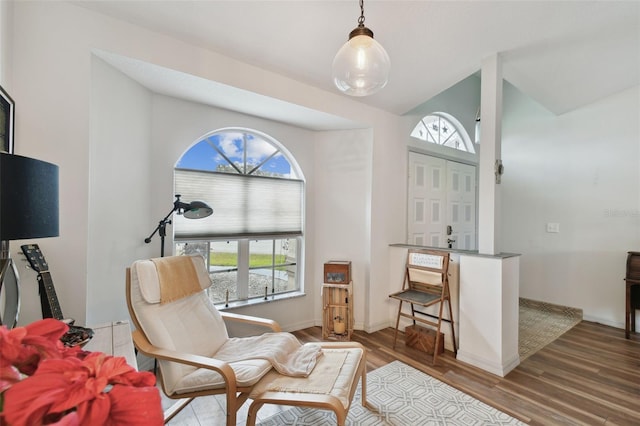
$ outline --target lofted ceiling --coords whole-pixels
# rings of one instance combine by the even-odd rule
[[[504,78],[552,112],[561,114],[620,91],[640,84],[640,1],[439,1],[365,0],[364,5],[366,24],[391,57],[391,73],[388,85],[377,94],[356,100],[398,115],[412,110],[454,84],[479,70],[483,59],[498,52],[503,59]],[[319,88],[338,93],[331,81],[331,65],[334,55],[356,25],[360,10],[357,0],[235,1],[188,0],[138,1],[87,1],[72,2],[81,6],[281,74]]]

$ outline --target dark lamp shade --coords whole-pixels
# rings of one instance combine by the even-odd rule
[[[200,201],[194,201],[189,204],[188,208],[185,209],[184,213],[184,217],[191,219],[197,219],[204,218],[209,216],[213,213],[213,209],[205,203]]]
[[[0,153],[0,240],[10,240],[52,237],[59,236],[59,170],[57,165],[26,157],[4,153]]]

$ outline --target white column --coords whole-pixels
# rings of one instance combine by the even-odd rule
[[[519,364],[518,328],[519,324],[519,255],[497,256],[464,255],[460,254],[459,345],[457,359],[497,375],[503,377]]]
[[[481,121],[479,163],[478,244],[479,253],[492,255],[500,253],[500,212],[501,208],[499,187],[496,183],[495,166],[501,155],[502,95],[502,87],[503,86],[501,59],[497,53],[482,60],[481,77]]]
[[[503,377],[519,364],[518,344],[519,300],[519,255],[501,255],[500,243],[501,233],[501,206],[500,187],[496,180],[496,164],[501,158],[502,92],[503,83],[500,54],[495,54],[482,60],[481,77],[481,120],[479,166],[478,255],[460,255],[460,297],[459,308],[460,322],[458,359]]]

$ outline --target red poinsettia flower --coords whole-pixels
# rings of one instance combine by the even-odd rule
[[[19,327],[9,330],[5,327],[0,328],[0,366],[5,369],[12,365],[23,374],[30,375],[34,373],[41,359],[54,358],[60,358],[64,356],[75,356],[77,350],[66,350],[59,338],[68,330],[68,326],[60,321],[49,318],[28,325],[24,327]]]
[[[77,411],[81,424],[113,426],[118,425],[137,426],[162,425],[164,421],[159,392],[156,387],[132,387],[120,385],[116,385],[107,393],[103,393],[93,400],[80,404]]]
[[[159,425],[163,423],[163,416],[158,389],[154,386],[156,377],[150,372],[138,372],[126,363],[125,358],[108,356],[102,353],[90,353],[82,360],[77,358],[51,359],[42,360],[33,375],[15,384],[5,392],[4,417],[9,424],[15,426],[52,423],[65,420],[69,413],[74,411],[80,424],[103,425],[112,424],[134,424]],[[139,418],[139,409],[146,413]],[[135,423],[137,418],[141,419],[139,423]]]
[[[0,357],[0,394],[10,387],[15,383],[21,380],[21,375],[17,369],[11,365],[5,364]]]
[[[49,319],[37,322],[25,327],[18,327],[10,330],[5,327],[0,327],[0,393],[5,391],[13,384],[21,380],[22,375],[32,375],[42,357],[61,357],[61,351],[58,345],[60,336],[66,332],[67,326],[59,321]]]

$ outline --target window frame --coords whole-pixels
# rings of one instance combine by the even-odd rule
[[[451,149],[472,154],[476,154],[476,149],[464,126],[452,115],[442,112],[433,112],[422,117],[414,127],[410,133],[410,136],[421,141]],[[456,148],[446,144],[447,140],[453,136],[454,132],[444,141],[437,140],[432,136],[433,140],[429,140],[429,136],[422,137],[416,134],[419,130],[419,127],[423,127],[430,133],[429,127],[426,121],[431,119],[436,118],[443,121],[451,126],[459,136],[463,144],[465,149]]]
[[[237,241],[237,266],[230,269],[236,271],[236,280],[235,285],[236,297],[222,301],[218,296],[214,303],[223,303],[227,306],[239,305],[257,302],[264,299],[264,295],[250,295],[249,282],[251,253],[250,252],[251,241],[273,241],[272,250],[272,264],[262,269],[272,269],[271,280],[271,287],[268,291],[268,299],[277,298],[286,298],[304,294],[302,274],[304,270],[303,266],[305,209],[306,189],[304,177],[295,158],[282,144],[270,136],[256,130],[244,128],[230,127],[212,131],[197,139],[188,149],[184,151],[175,165],[174,170],[182,169],[186,166],[180,164],[184,156],[199,143],[205,141],[231,165],[235,171],[249,179],[261,177],[254,173],[279,153],[287,162],[291,171],[287,177],[270,177],[274,179],[302,181],[301,210],[301,222],[300,231],[296,232],[227,235],[221,236],[191,236],[180,238],[174,238],[174,252],[180,251],[180,245],[191,243],[206,243],[208,255],[206,259],[213,285],[215,285],[215,271],[210,270],[211,250],[211,243],[219,241]],[[295,260],[291,266],[295,265],[295,288],[275,293],[275,271],[280,265],[274,265],[273,260],[276,255],[275,241],[290,239],[296,240]],[[245,142],[243,146],[243,166],[239,167],[233,164],[233,160],[222,153],[220,149],[212,144],[208,139],[213,136],[227,133],[242,133]],[[253,167],[247,167],[247,134],[253,134],[271,145],[275,150]],[[214,218],[216,206],[212,205],[214,212]],[[206,171],[208,169],[192,169]],[[215,173],[224,173],[222,170]]]

